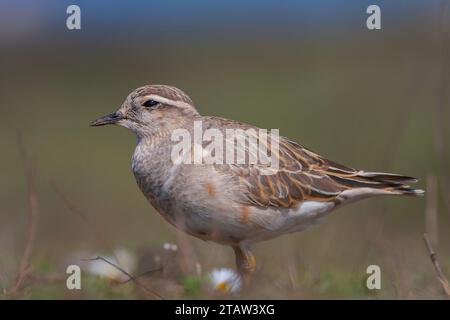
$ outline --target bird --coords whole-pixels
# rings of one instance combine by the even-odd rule
[[[132,158],[131,168],[138,186],[148,201],[167,222],[188,234],[203,240],[231,246],[234,251],[237,270],[241,275],[252,275],[256,268],[256,260],[252,250],[255,243],[271,239],[286,234],[303,231],[322,222],[327,215],[344,205],[359,200],[382,195],[399,195],[418,196],[423,194],[424,190],[412,188],[409,184],[417,182],[416,178],[398,174],[358,170],[328,159],[283,136],[278,137],[277,169],[270,168],[266,163],[189,163],[182,161],[174,161],[173,150],[179,140],[173,139],[173,133],[180,129],[192,134],[196,123],[201,123],[203,130],[214,129],[224,133],[227,129],[258,130],[256,126],[234,120],[200,114],[189,96],[178,88],[167,85],[144,85],[131,92],[116,112],[95,119],[90,126],[117,125],[129,129],[137,136],[137,142]],[[207,141],[200,141],[201,146],[208,146]],[[188,155],[184,154],[183,159],[193,154],[191,149]],[[238,143],[233,146],[235,154]]]

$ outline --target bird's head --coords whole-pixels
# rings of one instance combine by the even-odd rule
[[[129,94],[120,108],[115,112],[98,118],[90,124],[93,126],[100,126],[110,124],[116,124],[127,128],[134,132],[139,137],[151,136],[165,132],[169,132],[182,126],[185,121],[193,118],[199,115],[188,95],[179,89],[171,86],[163,85],[146,85],[135,90]]]

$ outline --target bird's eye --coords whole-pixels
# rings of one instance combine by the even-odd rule
[[[152,99],[145,101],[143,104],[143,106],[148,107],[153,107],[159,104],[159,102],[154,100],[150,100]]]

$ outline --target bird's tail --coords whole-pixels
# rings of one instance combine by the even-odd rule
[[[409,184],[418,182],[418,179],[412,177],[395,174],[378,172],[362,172],[357,175],[368,181],[367,182],[367,187],[387,192],[385,194],[401,195],[420,196],[424,194],[424,190],[412,188]]]
[[[424,194],[424,190],[412,188],[409,184],[419,181],[416,178],[395,174],[376,172],[369,172],[359,171],[348,177],[340,177],[338,182],[350,188],[340,193],[337,199],[341,203],[350,203],[362,199],[375,196],[390,195],[397,195],[420,196]],[[338,178],[335,176],[329,176],[334,179]]]

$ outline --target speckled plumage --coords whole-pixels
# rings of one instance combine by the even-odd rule
[[[418,195],[423,191],[411,188],[406,184],[417,181],[413,178],[393,174],[366,172],[349,168],[326,159],[290,140],[281,137],[279,152],[279,170],[273,175],[261,175],[262,165],[236,164],[174,164],[171,160],[171,151],[175,143],[170,137],[173,130],[183,128],[192,133],[194,121],[201,121],[204,129],[215,128],[224,132],[226,128],[258,128],[232,120],[202,116],[198,113],[189,97],[177,88],[160,85],[149,85],[137,89],[130,94],[117,112],[94,121],[93,125],[115,123],[130,129],[138,136],[138,142],[132,158],[132,170],[139,187],[154,208],[171,224],[193,236],[232,246],[235,250],[238,267],[242,272],[254,270],[254,259],[250,251],[251,244],[258,241],[270,239],[279,235],[303,230],[319,222],[336,207],[346,203],[376,195]],[[155,101],[156,105],[149,108],[144,106],[148,100]]]

